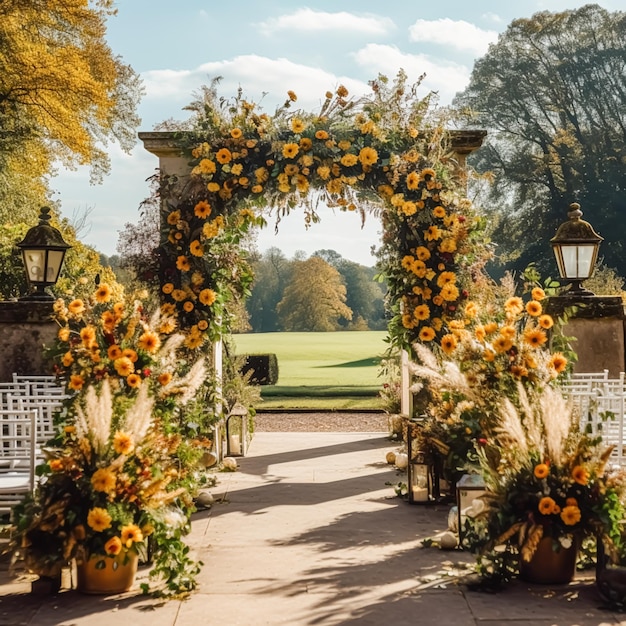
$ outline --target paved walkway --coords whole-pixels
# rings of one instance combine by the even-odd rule
[[[411,506],[394,497],[392,489],[384,483],[397,483],[401,478],[384,461],[386,452],[394,448],[381,433],[256,433],[248,456],[240,460],[239,472],[220,474],[220,484],[212,491],[219,501],[208,511],[195,514],[190,542],[204,564],[198,590],[186,601],[159,602],[134,593],[112,597],[86,596],[69,589],[55,596],[32,595],[28,581],[14,581],[0,571],[0,626],[109,626],[123,623],[131,626],[262,625],[317,626],[346,625],[379,626],[430,625],[591,626],[626,625],[626,618],[601,609],[591,577],[581,577],[571,585],[551,588],[515,583],[501,593],[492,595],[469,591],[455,581],[461,565],[472,561],[467,553],[420,547],[420,540],[446,528],[447,508]]]

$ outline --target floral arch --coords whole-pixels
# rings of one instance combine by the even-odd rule
[[[267,207],[273,207],[277,223],[295,207],[302,206],[306,224],[319,221],[318,204],[362,214],[373,210],[383,222],[383,235],[379,258],[389,286],[391,344],[407,350],[417,340],[434,343],[447,333],[447,323],[458,315],[470,291],[473,270],[484,260],[483,223],[466,197],[465,156],[481,145],[485,131],[446,131],[445,120],[431,112],[428,98],[417,98],[416,85],[408,86],[403,72],[392,83],[382,76],[371,82],[372,95],[353,101],[344,86],[326,93],[319,113],[295,110],[296,94],[288,92],[286,101],[271,117],[239,93],[231,101],[218,98],[214,85],[204,88],[201,99],[188,107],[194,112],[193,128],[174,132],[139,133],[146,149],[160,158],[159,197],[161,205],[161,236],[158,265],[164,313],[177,313],[181,326],[187,328],[189,347],[202,347],[229,331],[229,304],[248,290],[252,277],[239,245],[250,228],[266,224]]]

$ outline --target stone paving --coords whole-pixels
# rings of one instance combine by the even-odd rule
[[[198,589],[188,600],[163,602],[140,595],[136,590],[115,597],[87,596],[68,588],[55,596],[30,594],[30,580],[9,578],[5,566],[0,573],[0,626],[102,626],[125,622],[134,626],[259,625],[328,626],[334,625],[393,626],[415,625],[496,626],[591,626],[626,625],[626,617],[603,609],[594,587],[592,575],[580,576],[570,585],[552,587],[532,586],[518,581],[496,595],[468,590],[458,579],[473,558],[463,552],[421,547],[421,540],[445,529],[448,510],[443,506],[412,506],[395,497],[391,486],[403,478],[384,462],[386,452],[396,447],[381,433],[293,432],[258,432],[237,472],[219,474],[219,482],[213,493],[217,500],[211,509],[194,514],[190,543],[198,558],[204,562]]]

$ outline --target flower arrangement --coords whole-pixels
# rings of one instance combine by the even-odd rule
[[[528,394],[523,385],[518,383],[519,407],[504,397],[499,406],[499,418],[493,429],[494,434],[479,447],[478,466],[486,482],[488,494],[482,498],[485,506],[476,516],[467,518],[464,539],[464,544],[478,554],[479,572],[490,582],[506,581],[517,574],[521,562],[531,561],[541,539],[551,537],[555,551],[578,544],[588,537],[598,537],[618,551],[621,543],[621,522],[625,513],[623,501],[626,485],[624,473],[606,468],[612,448],[603,449],[599,439],[594,439],[579,431],[578,419],[558,389],[547,386],[538,394]]]
[[[515,296],[515,284],[511,277],[506,277],[499,288],[491,283],[481,284],[482,300],[467,300],[463,308],[463,317],[450,322],[436,353],[424,343],[413,346],[417,359],[411,366],[416,381],[411,390],[425,398],[422,410],[424,425],[421,431],[426,446],[444,457],[446,477],[453,482],[465,471],[467,464],[476,461],[476,449],[493,434],[493,428],[498,419],[501,400],[506,397],[519,407],[519,388],[539,392],[547,386],[557,383],[567,372],[568,357],[559,349],[558,334],[548,341],[548,331],[555,332],[555,320],[544,311],[542,303],[547,292],[536,283],[528,283],[530,299]]]
[[[151,574],[166,584],[159,592],[165,595],[185,593],[193,589],[199,565],[191,559],[181,537],[189,532],[189,516],[193,505],[185,470],[179,459],[180,436],[173,434],[166,434],[154,418],[154,401],[144,385],[131,400],[113,394],[113,381],[105,378],[98,386],[90,385],[82,389],[71,402],[64,428],[47,450],[47,461],[37,468],[41,478],[34,495],[18,506],[15,512],[15,531],[11,539],[15,559],[22,559],[28,569],[42,576],[55,576],[72,558],[81,563],[95,556],[103,561],[132,553],[145,553],[148,537],[154,540],[154,566]]]
[[[244,294],[250,277],[245,268],[245,256],[234,246],[248,229],[265,223],[258,209],[277,208],[277,221],[297,205],[303,206],[306,225],[320,220],[315,206],[321,202],[344,211],[360,212],[363,220],[366,208],[377,206],[381,211],[386,234],[380,255],[382,271],[388,279],[395,316],[390,335],[396,347],[410,347],[414,340],[431,341],[444,335],[445,320],[456,317],[468,290],[466,266],[481,257],[478,234],[485,225],[477,219],[456,176],[456,165],[450,147],[450,135],[430,109],[432,95],[419,99],[416,85],[407,86],[404,71],[392,82],[382,75],[370,83],[373,95],[354,101],[344,86],[326,93],[319,113],[293,109],[298,96],[289,90],[285,103],[271,116],[261,111],[257,104],[246,100],[240,92],[228,102],[218,97],[215,80],[188,109],[195,115],[179,134],[192,172],[182,186],[178,177],[162,177],[159,194],[162,201],[160,258],[162,295],[169,310],[177,309],[181,322],[197,329],[199,337],[224,327],[225,304],[234,286]]]

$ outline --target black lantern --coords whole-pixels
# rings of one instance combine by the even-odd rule
[[[461,544],[463,536],[465,520],[472,507],[474,507],[474,501],[479,499],[487,493],[487,489],[482,476],[475,474],[465,474],[456,482],[456,497],[458,520],[458,531]]]
[[[48,301],[54,300],[53,296],[45,291],[46,287],[54,285],[59,277],[66,252],[71,246],[64,241],[60,232],[49,224],[50,217],[50,208],[44,207],[40,209],[39,224],[29,229],[24,238],[17,246],[21,249],[24,263],[29,284],[36,289],[19,300]]]
[[[592,276],[597,259],[599,247],[603,238],[597,234],[589,223],[581,219],[582,213],[579,203],[571,203],[568,214],[569,221],[564,223],[558,228],[555,236],[550,240],[556,260],[561,278],[571,281],[570,296],[594,296],[591,291],[583,288],[581,283]]]
[[[420,425],[413,422],[409,421],[407,429],[407,448],[408,464],[407,468],[408,498],[409,503],[414,504],[426,504],[434,501],[433,484],[433,467],[429,460],[429,455],[420,444],[419,431]]]
[[[231,410],[226,418],[226,447],[228,456],[245,456],[248,438],[248,409],[237,402]]]

